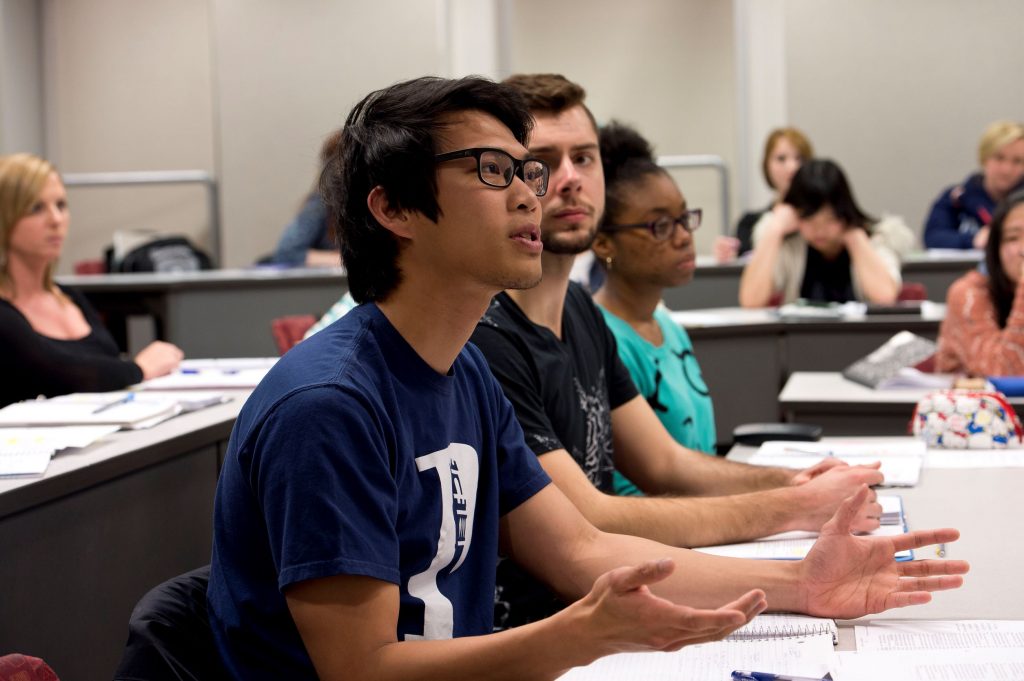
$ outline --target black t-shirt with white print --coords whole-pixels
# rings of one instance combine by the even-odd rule
[[[505,292],[496,296],[470,339],[481,349],[514,409],[528,445],[538,455],[563,448],[575,459],[591,482],[600,490],[612,493],[613,454],[610,412],[638,395],[630,375],[618,356],[615,339],[586,290],[574,283],[569,284],[563,315],[561,340],[545,327],[534,324]],[[547,589],[506,560],[499,565],[496,626],[503,628],[541,619],[553,613],[561,605]]]

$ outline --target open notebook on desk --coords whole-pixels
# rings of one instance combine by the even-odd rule
[[[775,441],[765,442],[749,460],[749,464],[778,466],[797,469],[806,469],[826,457],[836,457],[852,465],[867,464],[877,461],[881,462],[881,471],[885,478],[884,487],[912,487],[918,484],[921,470],[927,450],[924,440],[904,441],[825,442]]]
[[[799,560],[805,557],[813,545],[818,535],[816,532],[793,531],[768,536],[755,541],[696,548],[694,550],[714,555],[742,558],[786,560]],[[901,496],[879,495],[878,500],[882,507],[883,525],[869,534],[873,536],[893,536],[907,532]],[[912,549],[895,553],[896,561],[905,561],[914,559]]]
[[[119,425],[101,425],[97,426],[21,427],[0,428],[0,478],[23,477],[38,476],[44,474],[53,455],[65,449],[86,447],[101,438],[119,430]]]
[[[0,410],[0,426],[112,425],[127,429],[144,429],[164,421],[180,413],[218,404],[229,399],[221,393],[207,392],[149,392],[113,391],[102,393],[77,393],[45,399],[25,401],[9,405]]]
[[[585,667],[574,668],[560,678],[564,681],[725,681],[734,670],[770,670],[774,673],[819,678],[837,666],[832,635],[828,630],[801,636],[764,637],[747,639],[731,638],[721,641],[685,647],[674,652],[621,653],[602,658]],[[751,624],[757,623],[759,616]]]

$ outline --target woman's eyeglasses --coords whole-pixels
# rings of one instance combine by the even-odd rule
[[[702,209],[685,210],[681,215],[674,217],[665,215],[649,222],[614,225],[603,225],[600,230],[609,233],[633,229],[648,229],[655,241],[663,241],[668,239],[674,234],[676,225],[680,226],[690,234],[700,227],[702,220]]]
[[[546,194],[550,172],[548,165],[539,159],[516,159],[503,150],[494,148],[471,148],[435,155],[435,163],[470,157],[476,158],[479,179],[486,185],[501,188],[510,186],[515,176],[520,177],[538,197]]]

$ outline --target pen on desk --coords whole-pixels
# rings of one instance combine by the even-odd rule
[[[100,406],[91,412],[93,414],[97,414],[119,405],[129,403],[135,399],[135,393],[127,393],[125,396],[119,399]]]
[[[731,675],[732,681],[833,681],[830,672],[823,677],[812,677],[796,676],[785,674],[777,674],[764,672],[746,671],[733,671]]]
[[[821,456],[827,458],[834,458],[835,454],[830,450],[824,450],[804,449],[792,447],[787,447],[782,450],[787,453]]]

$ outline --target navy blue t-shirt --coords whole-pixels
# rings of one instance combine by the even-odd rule
[[[211,623],[224,665],[234,677],[248,679],[316,679],[316,675],[287,607],[283,591],[296,582],[341,574],[368,576],[400,585],[399,640],[446,638],[491,632],[499,519],[550,482],[525,443],[514,413],[477,349],[464,347],[447,376],[437,374],[416,354],[375,305],[367,303],[294,348],[274,368],[247,401],[234,427],[218,486],[215,506],[213,559],[208,597]]]

